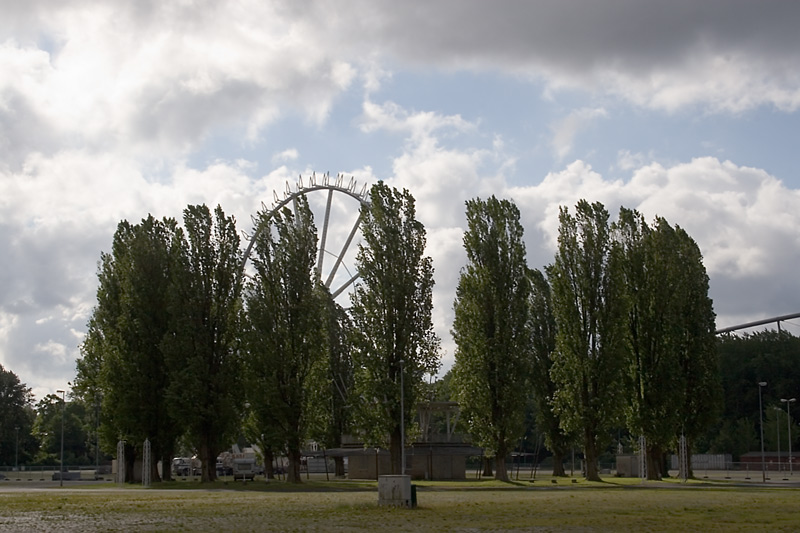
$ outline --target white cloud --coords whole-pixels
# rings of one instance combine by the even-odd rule
[[[299,155],[298,150],[294,148],[291,148],[275,154],[272,158],[273,164],[294,161],[298,159]]]
[[[589,127],[593,122],[599,118],[604,118],[608,116],[607,110],[600,108],[581,108],[572,111],[565,117],[552,125],[553,138],[552,143],[556,158],[560,161],[564,160],[572,151],[574,142],[577,135],[583,130]]]
[[[491,195],[514,198],[523,213],[530,265],[540,267],[552,260],[559,207],[584,199],[603,201],[613,214],[620,204],[641,209],[649,217],[659,214],[689,230],[705,253],[715,297],[728,320],[792,312],[799,299],[791,268],[800,262],[798,192],[761,170],[709,157],[658,165],[650,152],[618,152],[617,165],[629,178],[606,177],[580,158],[528,183],[513,176],[518,155],[504,145],[504,132],[482,131],[481,118],[465,119],[478,92],[455,95],[444,111],[399,93],[379,94],[398,72],[420,76],[466,70],[502,81],[510,76],[534,81],[535,90],[569,98],[572,91],[598,97],[552,124],[552,148],[560,162],[584,157],[580,134],[617,106],[608,96],[642,107],[672,112],[687,109],[735,115],[765,105],[788,113],[800,109],[800,34],[795,29],[800,4],[680,0],[658,3],[629,0],[585,4],[578,12],[560,0],[530,3],[459,0],[393,2],[366,0],[291,2],[105,2],[33,0],[5,5],[0,23],[0,295],[0,361],[40,389],[64,387],[94,300],[96,264],[120,219],[138,220],[147,214],[178,217],[187,203],[219,204],[237,218],[240,229],[251,230],[249,216],[309,169],[300,158],[340,147],[298,143],[297,128],[319,134],[342,99],[351,119],[352,92],[363,92],[365,100],[354,129],[352,120],[337,124],[346,139],[367,154],[351,173],[362,183],[377,181],[375,168],[389,160],[391,185],[408,188],[416,197],[419,217],[426,225],[436,270],[435,321],[448,353],[454,289],[463,260],[464,200]],[[219,137],[233,145],[264,148],[263,169],[250,156],[221,159]],[[285,119],[294,137],[286,138],[269,128]],[[333,206],[337,217],[358,210],[343,201]]]
[[[793,282],[793,265],[800,263],[800,239],[795,230],[800,224],[800,191],[786,188],[782,183],[762,170],[738,166],[731,162],[705,157],[667,167],[654,163],[637,168],[628,182],[606,179],[582,162],[576,161],[560,172],[549,174],[538,186],[510,188],[508,192],[520,206],[529,240],[529,260],[532,266],[545,265],[551,261],[556,246],[559,206],[573,207],[580,198],[602,202],[614,218],[620,205],[639,209],[648,219],[663,215],[671,224],[681,226],[699,243],[711,281],[712,295],[724,311],[719,318],[719,324],[733,324],[738,317],[765,317],[793,311],[800,296],[797,284]]]

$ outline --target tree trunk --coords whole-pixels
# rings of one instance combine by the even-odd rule
[[[125,482],[132,483],[134,482],[134,467],[136,459],[136,451],[133,447],[126,444],[125,449]]]
[[[662,479],[661,472],[661,451],[660,447],[652,445],[648,445],[646,449],[647,473],[647,479],[650,480],[659,481]]]
[[[666,452],[662,450],[661,457],[661,466],[662,478],[669,478],[671,477],[669,473],[670,465],[670,455]]]
[[[488,456],[483,456],[483,471],[482,476],[491,477],[493,476],[492,458]]]
[[[501,481],[507,482],[509,481],[506,463],[507,450],[505,446],[501,444],[498,448],[497,454],[495,458],[495,479]]]
[[[288,455],[289,463],[287,475],[287,482],[292,483],[302,483],[302,480],[300,472],[301,460],[301,454],[299,449],[289,449],[287,455]]]
[[[340,478],[345,477],[346,473],[345,474],[344,461],[344,457],[337,456],[334,457],[334,461],[335,477]]]
[[[585,479],[588,481],[602,481],[599,476],[597,460],[598,459],[597,448],[597,444],[592,431],[587,428],[584,433],[585,437],[584,448],[584,457]]]
[[[505,461],[505,457],[498,456],[495,460],[495,467],[494,478],[499,481],[508,482],[509,480],[506,459]]]
[[[201,464],[201,481],[203,483],[216,481],[216,455],[211,447],[208,443],[204,442],[200,447],[199,453]]]
[[[264,467],[265,475],[266,479],[275,479],[274,462],[274,453],[271,448],[267,448],[265,447],[263,451],[264,459]]]
[[[553,466],[553,477],[567,477],[565,471],[563,462],[564,454],[560,452],[552,452]]]
[[[158,471],[158,461],[153,459],[157,458],[154,453],[151,453],[150,470],[150,478],[152,482],[160,482],[161,478]]]
[[[171,454],[164,453],[160,460],[162,467],[162,471],[161,480],[166,482],[168,481],[172,481],[172,459]]]

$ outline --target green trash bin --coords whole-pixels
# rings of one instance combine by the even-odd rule
[[[411,486],[411,508],[416,508],[417,506],[417,486],[413,484]]]

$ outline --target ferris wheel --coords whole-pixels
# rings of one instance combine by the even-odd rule
[[[257,217],[252,217],[254,228],[252,234],[244,234],[248,242],[245,250],[240,271],[244,273],[246,264],[250,257],[256,238],[261,231],[270,231],[269,222],[278,211],[286,207],[296,211],[298,199],[302,196],[308,201],[318,228],[319,241],[316,268],[317,279],[327,287],[334,299],[339,296],[358,279],[359,275],[354,266],[357,246],[353,246],[360,238],[359,232],[361,225],[361,207],[369,207],[368,187],[365,183],[361,188],[353,177],[347,179],[341,173],[332,179],[327,173],[318,178],[314,173],[306,181],[300,176],[293,189],[288,182],[282,198],[274,191],[274,202],[268,207],[262,202],[262,210]]]

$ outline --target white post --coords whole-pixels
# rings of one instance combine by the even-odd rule
[[[62,394],[62,408],[61,439],[60,462],[60,470],[59,474],[60,486],[63,487],[64,467],[64,434],[65,404],[65,390],[57,390],[56,392]]]
[[[790,476],[793,475],[792,468],[792,460],[791,437],[791,428],[790,405],[791,403],[796,401],[796,398],[792,398],[788,399],[781,399],[781,402],[786,402],[787,412],[788,440],[789,442],[788,446],[789,458],[789,466]]]

